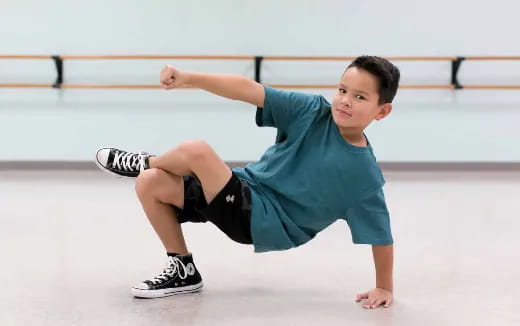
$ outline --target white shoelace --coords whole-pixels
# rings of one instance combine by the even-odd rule
[[[188,275],[186,267],[182,261],[177,257],[169,256],[166,268],[164,269],[162,273],[152,279],[151,282],[154,284],[160,283],[167,280],[172,277],[177,273],[181,279],[186,279]],[[181,266],[184,272],[182,275],[180,272]]]
[[[116,168],[120,170],[127,171],[143,171],[145,168],[145,161],[146,155],[143,153],[137,153],[139,154],[123,152],[116,151],[114,159],[112,163],[112,168]]]

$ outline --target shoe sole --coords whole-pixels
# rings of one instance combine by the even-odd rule
[[[133,288],[131,290],[132,295],[139,298],[158,298],[170,296],[180,294],[184,294],[196,292],[201,290],[203,286],[202,281],[200,283],[193,285],[177,288],[173,288],[157,290],[145,290]]]
[[[101,147],[103,148],[98,148],[97,152],[96,150],[96,155],[94,160],[99,169],[105,172],[106,173],[119,178],[126,179],[134,179],[137,177],[127,176],[121,175],[111,171],[105,167],[98,161],[97,157],[97,153],[102,149],[109,148],[107,147]]]

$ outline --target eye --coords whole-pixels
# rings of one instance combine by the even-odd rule
[[[342,88],[339,88],[339,93],[344,94],[346,94],[346,90]]]
[[[361,95],[357,95],[356,97],[361,100],[365,100],[365,98]]]

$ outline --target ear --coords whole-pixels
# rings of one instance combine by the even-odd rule
[[[384,118],[389,114],[391,113],[392,109],[392,104],[390,103],[385,103],[379,107],[379,110],[376,116],[375,115],[375,120],[380,120]]]

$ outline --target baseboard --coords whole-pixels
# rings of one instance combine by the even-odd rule
[[[520,171],[520,162],[380,162],[381,170],[388,171]],[[95,163],[90,161],[0,161],[0,170],[90,170],[94,170],[98,168]],[[231,167],[244,166],[251,162],[245,162],[234,161],[230,162],[225,162]]]
[[[385,171],[515,171],[520,172],[520,162],[380,162],[381,169]]]

